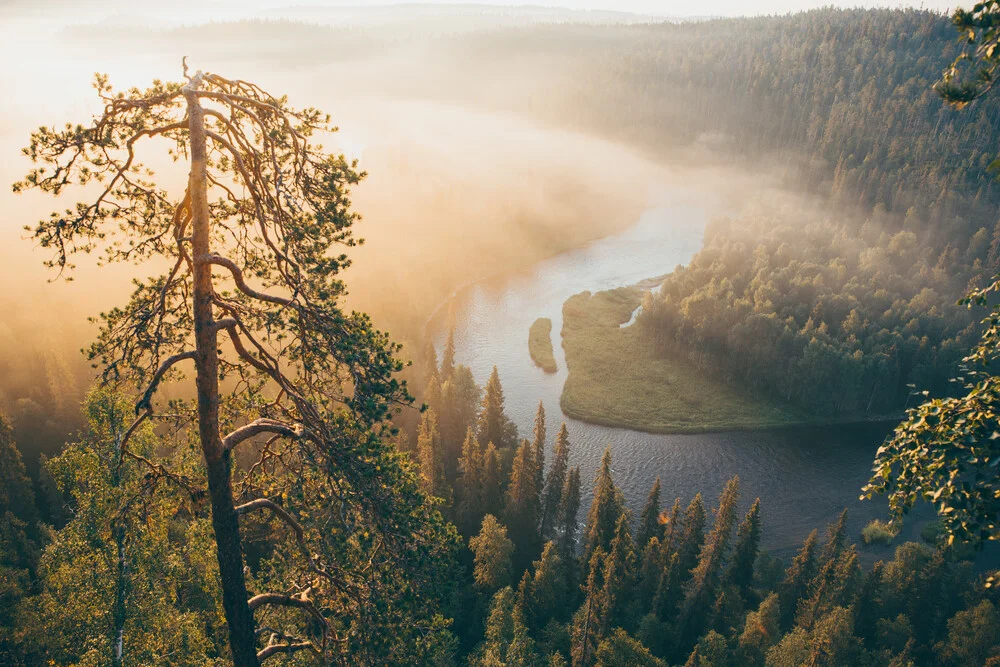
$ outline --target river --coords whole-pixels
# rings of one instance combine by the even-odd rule
[[[527,271],[499,276],[463,288],[430,321],[429,332],[440,353],[450,324],[454,326],[457,362],[469,366],[480,385],[497,365],[506,396],[506,409],[523,437],[529,437],[539,399],[544,402],[548,419],[548,462],[560,421],[567,421],[571,443],[571,465],[579,465],[584,486],[581,522],[591,501],[590,487],[605,447],[612,448],[614,478],[637,517],[655,477],[661,477],[663,503],[668,509],[676,496],[685,504],[699,491],[712,509],[723,486],[735,474],[741,479],[741,504],[745,508],[759,495],[764,519],[763,547],[787,559],[814,527],[822,531],[847,507],[851,537],[860,543],[861,528],[873,518],[887,518],[886,501],[859,501],[859,492],[868,478],[875,451],[892,426],[888,424],[813,427],[751,432],[730,432],[690,435],[662,435],[588,424],[562,415],[558,401],[568,372],[560,342],[563,301],[584,290],[597,291],[633,284],[686,263],[701,247],[705,225],[712,213],[684,192],[662,194],[634,225],[624,231],[542,261]],[[527,344],[529,326],[538,317],[550,317],[553,323],[553,343],[559,371],[547,375],[531,361]],[[891,548],[864,547],[861,555],[866,562],[891,554]],[[919,527],[910,523],[896,542],[919,538]]]

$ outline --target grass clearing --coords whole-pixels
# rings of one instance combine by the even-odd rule
[[[644,291],[638,287],[626,287],[593,294],[586,292],[573,296],[564,303],[562,339],[569,373],[561,398],[561,407],[566,414],[586,422],[658,433],[688,433],[714,431],[760,429],[814,423],[808,416],[730,387],[712,379],[685,360],[656,356],[638,324],[621,328],[641,302]]]
[[[533,361],[547,373],[555,373],[558,368],[554,355],[551,337],[552,325],[551,318],[537,318],[529,329],[529,337],[528,342],[530,355]]]

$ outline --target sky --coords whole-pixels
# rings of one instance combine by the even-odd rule
[[[476,4],[507,6],[522,4],[549,6],[580,10],[607,10],[666,16],[730,16],[768,14],[795,12],[830,5],[845,7],[920,7],[936,11],[948,11],[957,6],[971,3],[959,0],[920,0],[909,2],[901,0],[713,0],[709,2],[690,0],[529,0],[522,2],[515,0],[472,0]],[[36,13],[49,9],[64,10],[70,8],[81,10],[105,9],[115,13],[125,12],[138,14],[149,13],[155,15],[173,14],[185,11],[187,7],[197,8],[197,13],[229,17],[235,12],[246,13],[268,9],[308,6],[342,7],[383,6],[390,4],[455,4],[455,0],[0,0],[0,8],[26,10]]]

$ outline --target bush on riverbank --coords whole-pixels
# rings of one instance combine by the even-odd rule
[[[865,526],[862,531],[862,540],[865,545],[879,544],[880,545],[887,545],[891,543],[899,533],[899,530],[889,522],[885,522],[878,519],[874,519]]]
[[[558,367],[555,359],[551,337],[552,323],[549,318],[537,318],[529,330],[529,352],[534,363],[548,373],[553,373],[557,371]]]

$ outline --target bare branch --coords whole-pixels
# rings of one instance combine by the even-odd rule
[[[144,408],[151,416],[151,399],[164,375],[172,366],[181,361],[188,359],[195,359],[196,355],[196,351],[187,351],[173,355],[164,361],[155,373],[149,385],[136,406],[136,414],[139,414]]]
[[[298,424],[291,424],[271,419],[259,418],[231,432],[223,438],[223,448],[230,451],[243,441],[262,433],[272,433],[291,438],[298,438],[302,432],[302,426]]]
[[[217,254],[201,255],[196,258],[196,262],[217,265],[228,269],[231,273],[238,289],[246,295],[258,300],[291,307],[295,305],[291,299],[271,295],[257,291],[250,287],[245,281],[242,270],[232,261]]]

